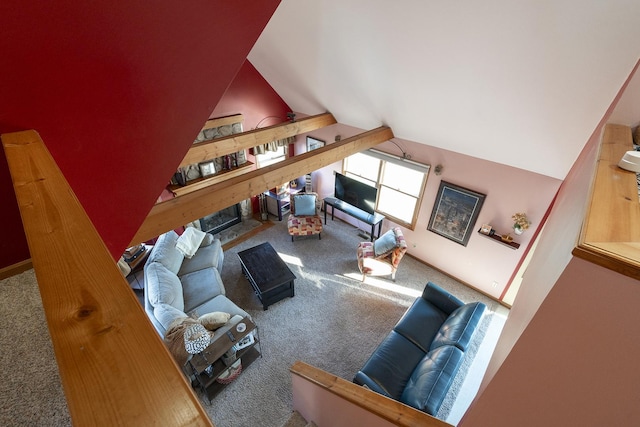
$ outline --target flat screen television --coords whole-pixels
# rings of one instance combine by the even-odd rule
[[[335,177],[334,197],[358,208],[370,214],[373,214],[375,206],[377,194],[377,188],[336,172]]]

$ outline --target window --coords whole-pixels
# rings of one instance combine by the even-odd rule
[[[343,174],[378,188],[378,193],[376,205],[376,211],[411,229],[414,229],[426,182],[429,166],[410,161],[391,155],[374,150],[369,150],[345,158],[343,164]]]
[[[278,146],[276,151],[271,151],[267,150],[262,154],[258,154],[254,157],[256,157],[257,167],[260,168],[268,166],[286,159],[288,146],[284,145],[285,146]]]

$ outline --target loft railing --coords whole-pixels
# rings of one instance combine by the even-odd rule
[[[633,149],[631,127],[621,125],[607,124],[604,130],[587,212],[578,244],[573,251],[573,255],[633,278],[640,279],[640,204],[636,174],[619,168],[617,164],[626,152]]]
[[[189,384],[151,324],[110,254],[37,132],[26,131],[1,135],[17,198],[61,378],[73,424],[78,426],[103,425],[130,425],[213,426]]]
[[[428,414],[360,386],[302,362],[298,361],[290,369],[293,379],[294,409],[301,413],[308,421],[313,421],[319,425],[326,425],[339,426],[349,425],[354,419],[358,420],[357,425],[364,425],[375,427],[392,425],[404,427],[422,426],[427,427],[451,427],[451,425]]]
[[[113,260],[109,252],[37,132],[26,131],[1,135],[36,274],[62,382],[73,423],[77,425],[212,425],[194,392],[155,331]],[[286,165],[288,176],[282,171],[268,170],[261,176],[233,180],[222,192],[241,186],[251,187],[252,180],[258,180],[267,188],[304,173],[303,168],[315,169],[394,137],[392,131],[383,126],[313,152],[299,155],[300,164],[292,160]],[[171,210],[151,217],[161,223],[171,216]]]

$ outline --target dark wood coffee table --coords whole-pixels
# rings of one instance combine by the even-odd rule
[[[269,243],[265,242],[257,246],[245,250],[238,253],[243,272],[249,281],[263,305],[263,309],[267,310],[268,306],[285,298],[294,296],[294,281],[296,277]]]

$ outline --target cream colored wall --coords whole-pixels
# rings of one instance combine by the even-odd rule
[[[573,257],[571,253],[577,242],[584,215],[603,126],[612,115],[626,88],[626,82],[596,128],[561,188],[539,244],[530,264],[482,383],[478,396],[459,425],[464,426],[490,425],[494,426],[585,425],[630,425],[631,419],[640,419],[640,413],[637,409],[637,390],[631,391],[638,380],[635,357],[639,349],[637,340],[639,324],[637,314],[640,291],[638,281]]]
[[[402,229],[409,246],[409,254],[447,273],[496,298],[500,297],[511,278],[541,222],[561,183],[553,178],[415,142],[393,138],[416,161],[434,166],[440,164],[444,167],[439,177],[432,170],[429,175],[415,230]],[[428,225],[441,180],[486,194],[486,199],[466,247],[427,230]],[[501,233],[511,232],[512,223],[511,216],[517,212],[526,212],[532,222],[532,227],[516,239],[522,246],[517,250],[513,250],[481,235],[477,231],[482,223],[489,223]],[[314,189],[322,197],[333,196],[334,184],[333,170],[341,171],[342,163],[338,162],[313,173]],[[315,137],[330,143],[334,142],[337,134],[344,138],[357,134],[362,130],[342,125],[334,126],[309,133]],[[377,148],[392,154],[401,155],[400,149],[391,143],[383,143]],[[366,224],[357,222],[350,217],[336,211],[337,216],[364,230],[371,229]],[[300,136],[296,144],[295,153],[306,152],[305,136]],[[393,224],[385,219],[383,226],[383,232]]]
[[[319,386],[296,375],[292,375],[293,409],[298,411],[308,422],[312,421],[319,426],[344,427],[360,426],[375,427],[393,427],[395,424],[389,422],[365,410],[358,406],[338,397],[331,392]]]

